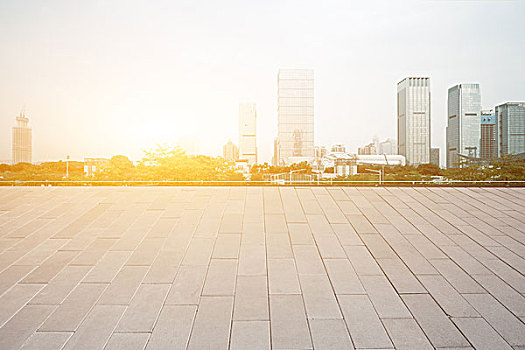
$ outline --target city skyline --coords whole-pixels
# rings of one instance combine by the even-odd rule
[[[0,20],[6,25],[0,36],[0,48],[4,54],[0,58],[0,160],[11,159],[10,134],[12,119],[25,103],[33,125],[34,161],[64,159],[69,154],[73,159],[124,154],[135,160],[157,143],[173,143],[184,135],[199,136],[203,154],[218,155],[227,139],[237,140],[236,126],[238,102],[247,98],[258,103],[258,162],[271,162],[273,140],[277,133],[277,91],[275,77],[279,68],[312,68],[315,72],[315,145],[346,144],[348,150],[356,150],[376,135],[381,139],[395,138],[395,84],[405,76],[428,76],[431,80],[432,147],[445,149],[446,97],[448,88],[465,81],[483,85],[483,108],[491,108],[509,101],[523,101],[524,49],[524,30],[520,23],[524,3],[492,2],[375,1],[364,3],[330,1],[323,6],[310,2],[284,1],[279,6],[271,1],[263,4],[211,3],[204,5],[135,2],[132,6],[118,1],[106,4],[88,2],[82,5],[58,1],[47,7],[35,2],[3,1],[0,5]],[[499,18],[497,27],[479,26],[479,18]],[[428,24],[428,14],[445,19],[442,23]],[[221,9],[222,16],[215,15]]]

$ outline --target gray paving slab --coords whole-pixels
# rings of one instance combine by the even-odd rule
[[[108,187],[0,188],[0,349],[80,349],[84,348],[127,349],[353,349],[525,349],[525,256],[525,193],[522,188],[501,188],[203,187]]]

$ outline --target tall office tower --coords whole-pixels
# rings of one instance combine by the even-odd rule
[[[324,146],[315,146],[315,157],[316,159],[320,159],[324,157],[328,154],[327,148]]]
[[[237,146],[230,140],[223,146],[223,158],[228,161],[237,161],[239,158],[239,150]]]
[[[497,158],[496,128],[495,117],[492,110],[487,111],[481,111],[481,126],[480,155],[481,159],[485,160],[489,160]]]
[[[397,113],[398,135],[398,153],[406,158],[407,163],[414,166],[430,162],[430,143],[431,127],[430,104],[430,78],[424,77],[408,77],[399,82],[397,86]]]
[[[336,152],[337,153],[345,153],[346,151],[346,147],[342,144],[334,144],[336,145],[332,145],[331,150],[332,153]]]
[[[28,124],[29,120],[22,111],[16,118],[17,124],[16,126],[12,128],[12,163],[15,164],[23,162],[31,163],[32,159],[32,131]]]
[[[448,91],[448,122],[446,132],[447,168],[456,167],[460,160],[459,155],[475,158],[479,157],[480,153],[480,118],[479,114],[481,109],[481,97],[479,84],[461,84],[451,87]]]
[[[377,149],[377,153],[380,154],[393,155],[397,154],[397,141],[390,138],[388,138],[384,141],[379,143],[379,148]]]
[[[369,144],[358,148],[358,155],[376,155],[377,153],[376,147],[374,142],[373,142]]]
[[[440,167],[440,149],[438,148],[431,148],[430,161],[430,163]]]
[[[257,116],[255,103],[241,103],[239,106],[239,159],[246,160],[250,166],[257,164],[256,128],[256,122]]]
[[[279,143],[278,138],[275,138],[274,141],[274,150],[272,158],[272,166],[279,166]]]
[[[315,156],[314,151],[314,75],[313,70],[301,69],[280,69],[278,73],[278,132],[279,164],[286,165],[297,162],[312,160]]]
[[[506,155],[519,154],[525,152],[525,102],[508,102],[506,103],[495,107],[496,129],[496,139],[498,150],[498,156],[501,157]]]

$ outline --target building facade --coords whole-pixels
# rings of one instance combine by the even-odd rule
[[[430,163],[440,167],[440,149],[438,148],[431,148]]]
[[[389,138],[384,141],[380,142],[379,141],[377,152],[378,154],[382,154],[393,155],[397,154],[397,141],[390,138]]]
[[[483,160],[491,160],[497,158],[496,128],[496,120],[493,111],[481,111],[480,124],[480,158]]]
[[[23,162],[26,163],[32,163],[32,130],[29,124],[29,119],[24,113],[20,113],[16,118],[17,125],[12,128],[12,163],[15,164]]]
[[[398,153],[406,158],[407,163],[414,166],[430,162],[430,144],[431,127],[430,104],[430,78],[426,77],[408,77],[399,82],[397,86],[397,99]]]
[[[525,102],[509,102],[495,107],[496,136],[496,140],[498,149],[498,156],[500,157],[508,155],[519,154],[525,152]]]
[[[460,160],[460,155],[476,158],[480,157],[480,124],[481,96],[479,84],[459,84],[448,89],[448,113],[446,133],[447,168],[456,167]]]
[[[255,103],[241,103],[239,106],[239,159],[247,160],[250,167],[251,166],[257,163],[257,156],[256,133],[256,122],[257,118],[256,105]]]
[[[361,155],[376,155],[377,153],[376,146],[374,142],[373,142],[369,144],[358,148],[358,154]]]
[[[314,152],[314,75],[313,70],[303,69],[280,69],[278,73],[278,141],[279,165],[286,165],[307,160],[313,159],[315,155]]]
[[[223,146],[223,158],[228,161],[237,161],[239,158],[239,150],[237,146],[230,140]]]

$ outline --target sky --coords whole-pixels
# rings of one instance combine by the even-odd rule
[[[136,160],[158,144],[174,145],[182,137],[198,137],[202,154],[220,155],[224,144],[230,139],[238,143],[238,103],[249,101],[257,103],[257,139],[260,162],[271,161],[274,137],[277,133],[277,73],[279,68],[311,68],[315,75],[315,144],[320,145],[345,144],[351,153],[377,136],[381,140],[396,136],[396,84],[406,76],[429,76],[431,81],[432,146],[441,148],[442,164],[444,155],[447,89],[459,83],[480,83],[483,109],[510,101],[525,101],[525,1],[368,0],[364,1],[340,0],[268,0],[262,1],[240,0],[110,0],[0,0],[0,162],[11,159],[11,130],[17,115],[24,107],[33,129],[33,161],[88,158],[122,154]]]

